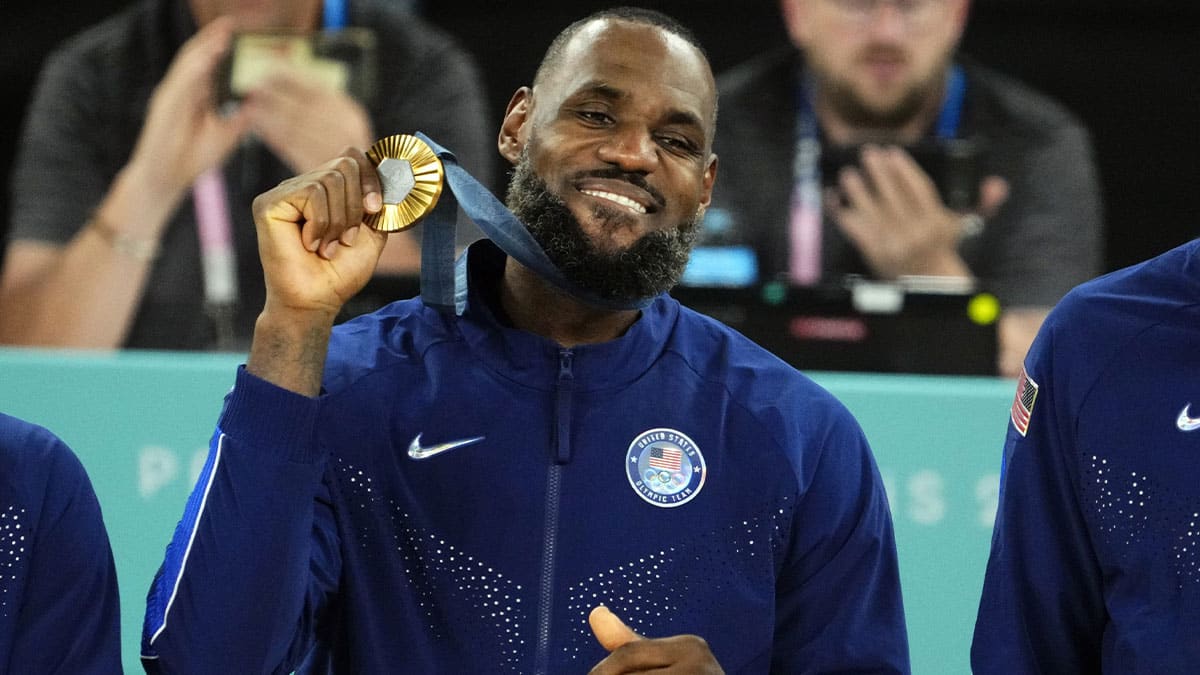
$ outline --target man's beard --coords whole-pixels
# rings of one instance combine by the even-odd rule
[[[534,173],[526,153],[522,151],[507,192],[507,207],[519,218],[567,280],[605,300],[628,302],[656,296],[672,288],[682,276],[698,233],[698,215],[669,230],[647,233],[626,249],[610,252],[602,250],[593,243],[562,199],[550,192],[546,183]],[[632,217],[615,207],[596,206],[593,212],[607,224],[615,226]],[[586,176],[627,179],[644,187],[644,180],[615,169],[586,172]]]
[[[851,126],[859,129],[886,132],[900,129],[910,122],[928,106],[930,97],[938,94],[943,82],[944,68],[936,68],[929,78],[910,84],[895,103],[884,107],[871,104],[859,95],[850,82],[829,73],[816,73],[823,95],[838,117]]]

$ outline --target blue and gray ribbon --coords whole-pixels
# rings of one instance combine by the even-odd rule
[[[454,260],[457,207],[461,208],[501,250],[557,288],[591,305],[613,310],[640,309],[650,305],[654,297],[625,302],[604,298],[566,279],[519,219],[486,188],[458,164],[454,155],[419,131],[415,136],[427,143],[442,162],[446,183],[438,203],[425,222],[422,245],[421,294],[425,304],[442,311],[453,311],[460,315],[465,308],[467,289],[465,265],[456,265]]]

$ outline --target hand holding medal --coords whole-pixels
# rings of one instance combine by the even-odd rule
[[[351,149],[316,169],[285,181],[255,200],[254,210],[259,232],[259,248],[269,295],[289,308],[317,308],[336,315],[344,303],[359,292],[373,273],[389,233],[406,230],[438,210],[423,236],[422,259],[435,259],[453,267],[455,200],[443,198],[443,162],[425,139],[409,135],[394,135],[379,140],[366,151]]]
[[[567,280],[520,221],[485,187],[461,167],[453,154],[419,131],[414,136],[398,135],[380,140],[369,149],[367,157],[376,167],[383,190],[383,209],[376,215],[366,217],[363,222],[376,231],[391,232],[404,230],[427,216],[432,216],[422,234],[421,295],[426,305],[443,311],[460,313],[464,310],[466,297],[465,268],[460,270],[455,260],[455,227],[459,207],[497,247],[553,285],[596,306],[617,309],[645,308],[654,298],[641,298],[634,301],[617,301],[601,297]]]

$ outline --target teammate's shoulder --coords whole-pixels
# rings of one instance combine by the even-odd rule
[[[1195,258],[1200,251],[1200,243],[1193,241],[1144,262],[1115,271],[1079,285],[1065,296],[1049,314],[1025,359],[1028,375],[1038,381],[1055,380],[1061,390],[1081,395],[1091,383],[1130,349],[1136,349],[1150,332],[1167,325],[1194,333],[1200,322],[1200,272]]]
[[[26,494],[44,494],[48,485],[67,492],[67,483],[87,480],[83,466],[75,454],[59,436],[45,427],[14,417],[0,413],[0,479],[0,492],[20,491]]]
[[[1065,296],[1048,318],[1047,323],[1058,330],[1074,328],[1092,330],[1114,323],[1145,325],[1159,322],[1181,311],[1195,310],[1200,302],[1200,239],[1188,242],[1150,259],[1101,276],[1079,285]]]

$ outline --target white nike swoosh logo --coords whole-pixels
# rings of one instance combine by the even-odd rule
[[[418,460],[422,460],[447,451],[482,441],[485,437],[477,437],[462,439],[425,447],[420,444],[421,434],[419,433],[411,442],[408,448],[408,456],[413,459]]]
[[[1177,427],[1182,431],[1188,432],[1200,428],[1200,418],[1193,418],[1189,416],[1190,407],[1190,403],[1184,407],[1177,419]]]

